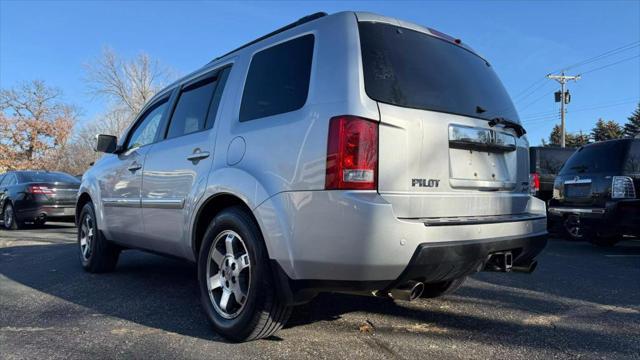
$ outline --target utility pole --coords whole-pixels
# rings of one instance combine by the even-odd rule
[[[574,76],[566,76],[563,70],[560,75],[553,75],[549,74],[545,77],[555,80],[561,84],[560,97],[559,101],[561,104],[561,147],[564,148],[566,144],[565,143],[566,136],[565,123],[565,114],[566,112],[565,105],[569,103],[570,99],[571,98],[567,96],[569,91],[565,91],[565,84],[570,80],[576,81],[580,79],[580,75]]]

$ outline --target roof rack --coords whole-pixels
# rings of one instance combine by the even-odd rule
[[[280,28],[274,31],[256,39],[241,46],[223,55],[217,57],[210,62],[213,62],[226,56],[249,46],[272,36],[303,24],[317,19],[329,15],[325,12],[318,12],[305,16],[294,22]]]

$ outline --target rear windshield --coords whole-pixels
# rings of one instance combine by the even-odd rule
[[[570,150],[558,148],[531,148],[531,158],[536,162],[532,166],[532,172],[536,172],[542,175],[557,175],[564,164],[574,152]]]
[[[563,167],[560,173],[562,175],[570,175],[586,173],[615,172],[620,172],[624,161],[629,143],[628,141],[609,141],[587,146],[580,149],[570,157]]]
[[[371,98],[381,102],[399,106],[450,113],[486,119],[500,117],[519,122],[519,118],[511,100],[499,79],[491,67],[485,60],[462,47],[441,39],[412,30],[388,24],[368,22],[360,22],[359,27],[366,94]]]
[[[19,172],[17,174],[19,179],[21,183],[30,182],[58,182],[67,183],[78,184],[81,182],[76,178],[66,173],[54,172]]]

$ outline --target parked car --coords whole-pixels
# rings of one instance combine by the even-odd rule
[[[554,182],[556,176],[568,158],[575,152],[576,148],[544,147],[530,147],[530,171],[531,181],[533,186],[532,191],[535,196],[546,202],[552,198]]]
[[[345,12],[332,15],[314,14],[249,43],[219,58],[159,92],[146,106],[122,138],[98,135],[96,148],[106,153],[83,177],[77,209],[79,251],[83,267],[92,273],[113,270],[121,249],[138,248],[197,261],[202,304],[216,331],[237,342],[271,336],[285,323],[293,305],[307,302],[320,292],[346,292],[408,300],[445,295],[459,287],[466,276],[480,270],[533,272],[536,257],[547,242],[545,203],[529,194],[528,142],[510,98],[489,63],[461,41],[429,28],[368,13]]]
[[[18,229],[26,222],[32,222],[37,225],[42,225],[49,219],[73,221],[75,214],[76,197],[81,182],[71,175],[61,172],[54,172],[34,170],[26,171],[10,171],[5,174],[0,175],[0,209],[4,228],[10,230]]]
[[[554,183],[554,194],[549,206],[549,212],[551,219],[562,223],[567,235],[575,239],[587,239],[596,245],[611,246],[621,240],[623,235],[640,235],[640,200],[637,196],[640,192],[640,139],[623,139],[595,143],[579,148],[564,165]]]

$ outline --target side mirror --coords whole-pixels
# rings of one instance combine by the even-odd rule
[[[117,150],[117,137],[112,135],[98,134],[100,135],[96,135],[96,142],[95,151],[99,152],[108,153],[115,153]]]

